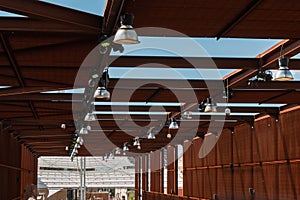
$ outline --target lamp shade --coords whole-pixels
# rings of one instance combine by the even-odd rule
[[[127,145],[128,144],[124,144],[123,149],[123,151],[129,151],[129,149]]]
[[[169,129],[178,129],[178,127],[179,129],[178,124],[174,118],[173,117],[169,126]]]
[[[84,120],[87,121],[96,121],[96,117],[95,114],[94,114],[90,112],[88,113],[87,113]]]
[[[275,79],[277,81],[289,81],[294,79],[292,74],[289,69],[288,66],[289,59],[287,58],[280,58],[279,61],[279,68],[275,74],[274,80]]]
[[[183,118],[186,119],[192,119],[191,112],[189,111],[187,111],[183,113]]]
[[[97,88],[94,94],[94,98],[102,99],[106,99],[106,100],[110,99],[110,92],[105,89],[107,88],[103,87],[97,87]]]
[[[147,139],[156,139],[156,138],[153,132],[152,133],[153,128],[150,128],[147,133]]]
[[[204,110],[204,112],[217,112],[217,110],[216,106],[213,101],[212,98],[207,98],[207,104]]]
[[[113,41],[114,43],[121,44],[135,44],[139,43],[138,37],[136,32],[135,31],[132,26],[134,17],[133,14],[129,13],[125,13],[127,14],[122,15],[120,21],[121,19],[121,26],[118,30]]]
[[[137,33],[135,31],[131,25],[122,25],[118,30],[113,41],[114,43],[121,44],[138,44],[139,42]]]
[[[79,134],[88,134],[89,133],[87,128],[86,127],[82,127],[80,130]]]
[[[133,145],[134,146],[139,146],[140,144],[140,143],[139,139],[135,139]]]

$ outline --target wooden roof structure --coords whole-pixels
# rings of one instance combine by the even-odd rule
[[[219,69],[240,69],[228,77],[228,86],[234,95],[228,102],[233,103],[266,103],[287,104],[282,107],[231,107],[232,112],[260,113],[254,116],[227,116],[226,120],[237,120],[232,123],[225,123],[224,128],[230,128],[242,123],[250,122],[256,118],[267,114],[276,116],[282,110],[300,104],[300,81],[280,82],[276,81],[266,82],[257,82],[254,88],[248,85],[249,78],[255,76],[260,65],[265,69],[274,69],[278,67],[277,61],[280,56],[281,47],[284,43],[283,56],[292,57],[300,52],[300,3],[296,0],[285,1],[257,0],[225,1],[210,1],[194,0],[190,1],[174,0],[157,1],[113,0],[108,0],[103,17],[94,15],[39,1],[31,0],[24,1],[20,0],[11,1],[7,0],[0,0],[0,9],[6,11],[27,16],[23,18],[11,17],[0,17],[0,86],[12,86],[0,90],[0,116],[3,133],[13,134],[19,142],[24,143],[29,150],[40,156],[67,156],[66,146],[71,145],[75,128],[72,109],[72,94],[62,93],[43,93],[41,92],[72,89],[78,71],[84,59],[91,50],[99,44],[99,37],[101,33],[113,36],[119,25],[119,18],[122,13],[129,12],[135,15],[134,27],[160,27],[172,29],[183,33],[191,37],[205,37],[260,38],[283,39],[280,43],[255,58],[211,58]],[[112,63],[110,67],[134,67],[148,62],[159,63],[175,68],[193,68],[190,64],[183,59],[177,57],[121,56]],[[156,84],[142,87],[135,91],[131,102],[178,102],[169,89]],[[121,148],[123,143],[131,141],[133,137],[120,130],[115,120],[109,115],[104,116],[98,115],[99,121],[108,139]],[[167,112],[177,115],[200,102],[209,95],[205,81],[189,80],[198,98],[199,102],[182,102],[183,106],[173,106],[165,107]],[[156,140],[149,140],[143,141],[143,152],[154,150],[168,144],[169,140],[164,136],[168,133],[168,128],[163,128]],[[98,133],[92,132],[90,137],[94,144],[95,148],[92,154],[102,154],[104,149],[108,149],[105,138]],[[133,121],[142,126],[148,126],[149,115],[132,115]],[[149,106],[130,106],[130,111],[149,111]],[[300,65],[300,60],[290,59],[290,69],[297,70]],[[125,88],[140,84],[143,80],[126,80]],[[110,79],[108,88],[113,94],[118,79]],[[199,123],[198,132],[205,132],[208,125],[207,121]],[[96,106],[96,111],[111,111],[111,106]],[[83,147],[79,150],[79,155],[92,155]],[[61,124],[66,124],[66,129],[61,129]],[[120,95],[119,101],[126,100]],[[124,120],[129,116],[119,116]],[[119,106],[120,111],[124,110],[123,106]],[[201,60],[206,58],[190,58]],[[204,64],[201,68],[208,68]],[[203,118],[210,120],[209,116]],[[179,84],[180,80],[174,80]]]

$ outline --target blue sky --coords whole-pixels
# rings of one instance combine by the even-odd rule
[[[78,10],[89,13],[102,16],[104,12],[104,9],[106,4],[106,0],[41,0],[41,1],[58,5],[65,7],[71,8],[77,10]],[[0,12],[0,16],[11,17],[20,17],[20,15],[17,15],[12,13],[1,11]]]
[[[190,38],[158,37],[139,37],[140,43],[136,45],[126,45],[125,50],[123,54],[127,55],[136,56],[148,55],[159,56],[177,56],[169,52],[160,49],[167,49],[171,51],[174,50],[179,51],[176,49],[180,48],[180,52],[184,53],[180,56],[193,57],[204,57],[208,56],[213,57],[244,57],[252,58],[265,51],[282,40],[278,39],[254,39],[232,38],[222,38],[218,40],[214,38],[193,38],[193,40],[199,44],[206,52],[202,55],[196,54],[194,50],[188,45]],[[151,49],[144,47],[150,47],[155,47]],[[119,53],[112,53],[115,55],[119,55]]]
[[[98,15],[103,15],[104,9],[106,2],[106,0],[42,0],[42,1],[59,5],[66,7],[72,8],[78,10]]]

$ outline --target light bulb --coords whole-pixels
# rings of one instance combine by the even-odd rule
[[[167,136],[168,140],[169,139],[172,137],[171,133],[168,133]]]
[[[225,110],[225,114],[228,115],[232,114],[231,113],[230,107],[229,109],[228,106]]]

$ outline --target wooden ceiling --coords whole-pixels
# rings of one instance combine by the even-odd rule
[[[224,128],[231,128],[239,124],[249,122],[260,116],[268,114],[276,116],[279,111],[300,104],[300,82],[296,81],[288,82],[258,82],[249,87],[248,80],[256,74],[259,64],[265,69],[277,69],[277,60],[280,56],[280,45],[284,43],[283,56],[292,57],[300,52],[300,5],[297,0],[283,1],[260,0],[224,1],[207,1],[197,0],[189,1],[175,0],[157,1],[115,0],[107,2],[104,17],[97,16],[34,0],[23,1],[19,0],[12,1],[0,0],[0,9],[6,11],[27,16],[26,18],[8,17],[0,17],[0,86],[11,86],[10,88],[0,89],[0,114],[2,134],[13,134],[22,143],[36,155],[58,156],[69,155],[64,146],[71,145],[75,128],[72,109],[72,95],[61,93],[42,93],[40,92],[68,89],[72,89],[78,71],[84,59],[92,49],[100,43],[98,39],[101,32],[112,36],[118,27],[120,14],[131,11],[135,16],[134,27],[162,27],[176,30],[193,37],[213,37],[262,38],[285,39],[279,44],[255,58],[211,58],[219,69],[240,69],[228,77],[229,87],[234,96],[229,101],[233,103],[273,103],[288,104],[284,107],[232,107],[232,112],[243,112],[260,113],[255,116],[229,116],[225,118],[236,122],[225,123]],[[134,135],[142,136],[146,134],[146,128],[149,123],[149,115],[132,115],[133,122],[142,127],[130,133],[120,130],[116,121],[111,115],[98,115],[100,125],[107,137],[97,132],[91,132],[85,140],[90,144],[87,150],[84,146],[79,150],[79,155],[103,155],[107,149],[113,149],[115,145],[122,147],[123,143],[132,141]],[[121,88],[116,87],[117,79],[111,79],[108,88],[112,94],[118,92],[117,101],[127,101],[122,93],[135,92],[130,101],[135,102],[178,102],[171,90],[181,90],[181,94],[189,94],[189,90],[182,90],[180,80],[170,80],[179,85],[175,88],[166,88],[156,84],[149,84],[135,90],[131,88],[144,82],[140,79],[125,80]],[[131,57],[121,56],[112,63],[110,67],[133,67],[147,63],[160,63],[175,68],[194,68],[183,59],[172,57]],[[179,117],[181,111],[188,110],[195,110],[198,103],[210,95],[205,81],[188,80],[199,102],[186,100],[182,106],[169,106],[164,108],[173,116]],[[142,144],[142,152],[154,150],[167,144],[171,141],[165,137],[169,130],[164,127],[158,135],[156,140],[144,140]],[[193,124],[185,126],[184,131],[201,133],[206,131],[209,124],[210,116],[204,116],[196,128]],[[132,121],[127,120],[130,116],[121,115],[117,117],[123,120],[121,125],[130,129]],[[149,106],[129,106],[130,111],[149,111]],[[297,70],[300,65],[300,60],[292,59],[289,68]],[[199,68],[207,68],[206,58],[190,58],[204,64]],[[111,111],[111,106],[96,106],[96,111]],[[117,106],[113,108],[122,111],[129,109],[125,106]],[[61,129],[61,124],[66,124],[66,129]],[[98,127],[93,121],[91,127]],[[78,94],[78,99],[82,99],[82,95]],[[82,103],[76,102],[79,108]]]

